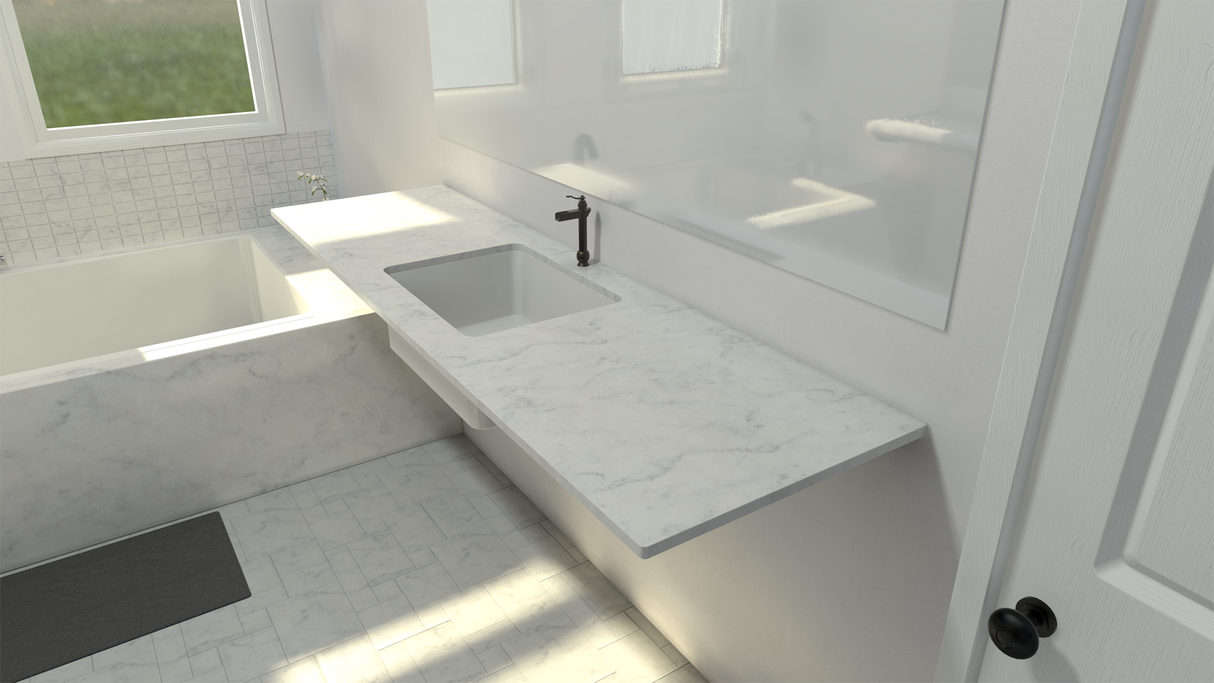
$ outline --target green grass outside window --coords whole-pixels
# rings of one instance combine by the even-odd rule
[[[14,7],[47,128],[209,115],[253,111],[254,104],[236,0],[15,0]]]

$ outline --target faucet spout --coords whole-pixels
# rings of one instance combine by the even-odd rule
[[[584,195],[579,197],[567,196],[570,198],[579,200],[576,209],[555,212],[555,220],[560,222],[577,219],[579,228],[579,248],[576,255],[579,267],[587,267],[589,263],[589,253],[587,247],[587,218],[592,210],[587,205]]]

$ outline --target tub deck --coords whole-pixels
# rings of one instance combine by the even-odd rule
[[[148,247],[141,247],[10,267],[0,271],[0,308],[4,308],[6,320],[0,345],[8,352],[17,347],[15,335],[36,326],[44,345],[57,348],[65,338],[70,348],[64,351],[55,348],[38,350],[39,364],[19,359],[5,360],[0,370],[0,394],[12,391],[136,365],[140,363],[231,343],[236,339],[250,339],[370,313],[370,308],[281,226],[273,226]],[[154,296],[155,304],[139,300],[130,314],[113,318],[96,310],[95,292],[82,292],[93,280],[113,276],[113,264],[126,264],[132,258],[143,260],[184,247],[204,246],[210,248],[230,242],[233,237],[250,240],[283,274],[300,300],[290,300],[293,293],[278,291],[266,302],[255,302],[258,309],[234,310],[237,306],[214,302],[215,297],[173,301],[171,296]],[[14,300],[25,288],[55,286],[54,297],[80,297],[84,301],[48,313],[46,304],[23,305]],[[215,283],[230,285],[226,299],[240,299],[245,282],[234,283],[231,268],[214,272]],[[209,310],[191,311],[190,320],[157,321],[151,326],[137,319],[161,317],[190,306]],[[74,348],[82,345],[98,349],[97,353],[56,362],[76,353]],[[247,325],[276,320],[276,324],[246,330]],[[32,281],[6,288],[7,279]],[[58,277],[59,273],[81,270],[81,276]]]

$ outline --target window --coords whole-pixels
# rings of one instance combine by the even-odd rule
[[[434,84],[435,90],[484,86],[516,84],[513,14],[513,0],[427,0],[427,5]]]
[[[723,0],[622,0],[623,74],[630,75],[709,69],[721,67],[721,45]]]
[[[5,84],[19,111],[27,156],[36,157],[277,134],[284,132],[270,45],[264,0],[88,0],[0,0],[0,19],[6,39],[3,52]]]

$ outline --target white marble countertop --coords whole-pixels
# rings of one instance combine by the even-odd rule
[[[447,187],[433,187],[275,209],[273,215],[312,250],[398,332],[641,558],[652,556],[923,436],[925,424],[600,263],[577,269],[574,250]],[[506,244],[523,244],[621,297],[617,303],[480,337],[461,334],[383,271],[386,267]]]

